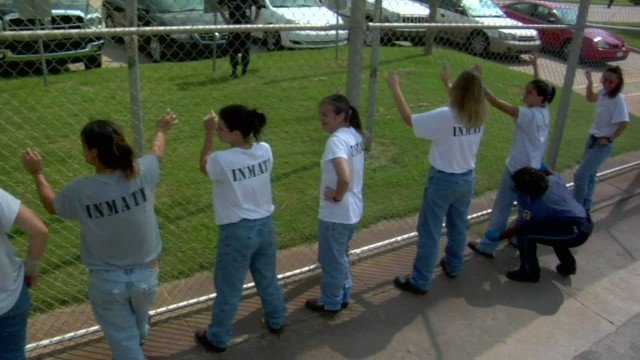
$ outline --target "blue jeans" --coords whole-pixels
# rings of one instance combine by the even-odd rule
[[[25,359],[26,332],[27,323],[30,309],[30,295],[26,285],[23,285],[19,297],[13,307],[5,313],[0,316],[0,359],[7,360],[21,360]]]
[[[144,356],[141,346],[142,341],[147,337],[149,330],[148,324],[149,318],[149,311],[158,291],[158,277],[159,269],[156,261],[149,264],[113,270],[91,270],[89,276],[89,299],[95,317],[107,339],[115,360],[143,360]]]
[[[425,290],[429,288],[439,251],[439,240],[442,234],[442,228],[443,220],[446,220],[448,241],[445,250],[445,259],[447,270],[456,275],[461,271],[463,264],[463,255],[467,239],[466,235],[468,222],[467,217],[473,194],[475,178],[473,170],[460,174],[446,173],[432,167],[429,174],[429,178],[425,190],[417,226],[417,231],[419,236],[411,281],[418,288]]]
[[[588,211],[590,210],[596,183],[596,176],[599,168],[610,155],[614,148],[614,144],[601,145],[596,143],[593,135],[589,137],[581,163],[574,176],[574,199]]]
[[[212,321],[207,328],[207,338],[216,346],[224,348],[232,337],[233,324],[242,296],[244,282],[248,271],[250,271],[262,302],[266,322],[272,328],[279,328],[283,326],[286,310],[283,292],[278,282],[276,272],[276,255],[277,249],[273,219],[269,216],[264,218],[254,220],[244,219],[234,223],[221,225],[219,231],[218,250],[214,278],[214,282],[217,294],[212,310]]]
[[[508,168],[505,168],[502,175],[500,186],[495,199],[490,217],[489,226],[485,232],[481,240],[478,244],[478,248],[480,251],[493,254],[499,244],[498,234],[507,228],[509,216],[513,207],[513,204],[517,197],[517,191],[513,182]]]
[[[350,266],[348,256],[349,245],[357,228],[357,224],[347,224],[331,222],[319,220],[318,226],[319,240],[318,261],[322,267],[321,290],[321,295],[318,299],[318,304],[323,305],[328,310],[341,310],[342,303],[349,303],[349,299],[352,286],[352,280],[350,274]]]

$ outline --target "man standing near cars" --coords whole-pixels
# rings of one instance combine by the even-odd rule
[[[233,25],[252,24],[256,23],[260,16],[261,11],[265,6],[263,0],[219,0],[220,14],[226,24]],[[250,58],[250,48],[249,44],[250,38],[250,32],[232,32],[229,39],[228,46],[232,71],[230,75],[231,78],[238,78],[237,69],[240,62],[242,66],[241,75],[246,75],[248,69]],[[251,9],[252,5],[256,8],[254,19],[251,18]]]

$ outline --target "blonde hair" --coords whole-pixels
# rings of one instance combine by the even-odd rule
[[[458,119],[466,126],[473,127],[480,127],[487,121],[488,115],[488,106],[485,97],[483,84],[479,75],[466,70],[459,75],[453,84],[449,93],[450,97],[449,105],[452,110],[458,115]]]

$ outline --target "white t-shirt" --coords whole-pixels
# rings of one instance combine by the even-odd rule
[[[463,173],[475,168],[476,160],[476,155],[484,130],[484,126],[476,127],[469,127],[462,125],[457,121],[457,117],[453,111],[448,107],[443,107],[424,113],[412,115],[412,124],[416,137],[424,139],[432,140],[431,148],[429,154],[429,162],[431,166],[441,171],[449,173]]]
[[[20,201],[0,188],[0,315],[4,314],[12,308],[16,302],[20,294],[23,285],[24,271],[21,261],[15,256],[13,247],[7,236],[14,223],[21,205]]]
[[[162,245],[154,205],[155,191],[160,175],[159,161],[156,156],[150,154],[137,159],[139,174],[137,178],[127,179],[121,171],[116,171],[110,174],[98,174],[89,178],[76,179],[63,188],[54,200],[54,206],[57,214],[62,218],[79,220],[81,227],[81,257],[88,269],[103,270],[144,264],[157,258],[160,254]]]
[[[613,135],[620,123],[629,121],[629,114],[626,101],[624,96],[621,92],[616,97],[611,98],[605,94],[604,90],[599,91],[595,112],[594,122],[590,130],[590,133],[597,137],[608,137]]]
[[[362,135],[355,129],[351,127],[343,127],[332,133],[326,143],[324,152],[321,159],[321,174],[319,219],[325,221],[346,224],[354,224],[360,221],[363,213],[363,196],[362,191],[363,185],[365,154],[365,145]],[[343,158],[347,160],[349,168],[351,181],[348,190],[339,203],[324,200],[324,190],[326,186],[336,188],[338,178],[332,160],[337,158]]]
[[[273,156],[270,146],[265,142],[260,142],[252,145],[252,149],[243,149],[235,147],[226,150],[214,152],[207,157],[206,170],[213,184],[213,199],[216,224],[220,225],[237,222],[243,219],[259,219],[269,216],[274,209],[271,186],[271,175],[273,163]]]
[[[521,168],[526,167],[540,168],[543,158],[549,134],[550,120],[549,110],[546,105],[545,107],[519,107],[519,111],[516,120],[515,137],[510,154],[506,161],[506,165],[510,172],[513,173]]]

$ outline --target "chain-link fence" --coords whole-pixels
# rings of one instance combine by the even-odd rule
[[[171,107],[181,122],[171,133],[156,202],[164,246],[161,273],[162,291],[155,308],[162,312],[210,299],[217,229],[213,221],[210,181],[197,168],[203,132],[201,120],[210,111],[232,103],[242,103],[266,113],[268,121],[264,140],[272,144],[275,161],[273,181],[280,255],[279,272],[286,273],[316,264],[316,225],[320,170],[318,164],[326,138],[316,119],[318,100],[338,90],[357,103],[371,137],[365,180],[366,214],[361,228],[376,227],[378,236],[391,237],[413,230],[427,172],[428,143],[418,140],[400,120],[383,78],[391,69],[402,73],[402,87],[414,112],[422,112],[447,104],[447,94],[438,77],[443,61],[449,63],[455,74],[476,64],[481,65],[484,81],[497,97],[520,106],[525,84],[532,78],[532,67],[526,55],[537,54],[541,77],[556,85],[558,92],[551,111],[556,122],[547,160],[561,170],[578,164],[595,108],[584,100],[585,71],[593,72],[595,81],[608,63],[621,66],[625,75],[625,91],[635,121],[640,111],[640,56],[639,7],[520,2],[496,4],[488,0],[439,1],[427,4],[412,0],[384,0],[380,1],[328,0],[324,5],[314,0],[265,0],[255,24],[225,24],[225,5],[213,6],[201,0],[52,0],[52,9],[40,8],[29,15],[12,0],[0,0],[0,116],[1,186],[44,216],[52,235],[42,264],[40,282],[34,290],[29,335],[32,349],[48,344],[47,339],[95,331],[95,324],[87,300],[86,269],[79,260],[79,225],[44,215],[29,177],[21,168],[19,157],[25,147],[36,147],[45,159],[45,174],[56,191],[75,177],[91,175],[92,170],[82,159],[79,131],[89,119],[107,118],[124,126],[140,151],[148,148],[157,115]],[[513,121],[493,110],[478,158],[476,194],[496,188],[513,138]],[[616,152],[634,151],[640,147],[628,133],[618,141]],[[24,254],[25,236],[15,231],[15,242]],[[385,233],[381,221],[394,219],[393,231]],[[245,14],[249,21],[256,19],[256,5]],[[375,240],[373,236],[353,245],[358,248]],[[634,121],[629,131],[638,133]]]

